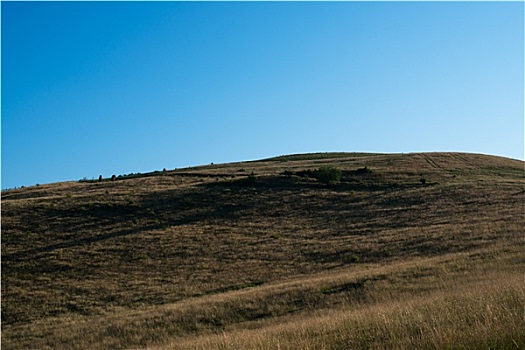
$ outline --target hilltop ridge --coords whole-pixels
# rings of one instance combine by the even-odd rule
[[[321,162],[336,162],[340,161],[348,165],[352,163],[359,164],[361,158],[363,164],[380,164],[386,156],[391,164],[396,158],[403,157],[414,161],[414,167],[418,165],[423,169],[430,167],[435,168],[440,166],[431,159],[436,158],[446,168],[450,170],[466,168],[483,168],[488,171],[490,167],[506,167],[520,169],[524,167],[523,161],[505,157],[481,154],[458,152],[428,152],[406,153],[376,153],[354,152],[318,152],[316,153],[303,153],[278,156],[256,160],[226,163],[198,165],[181,168],[157,170],[148,172],[115,175],[115,181],[139,178],[161,176],[169,174],[187,175],[196,175],[196,171],[204,170],[209,173],[209,176],[222,175],[213,170],[238,166],[269,163],[288,163],[292,166],[304,167],[317,165]],[[1,190],[3,194],[15,190],[23,190],[28,188],[37,187],[75,182],[73,179],[69,181],[44,184],[34,186],[23,186],[19,188]],[[85,178],[78,181],[85,183],[95,183],[100,181],[94,178],[90,179]],[[240,171],[240,174],[233,173],[221,174],[225,176],[244,175]],[[111,181],[111,176],[102,178],[104,182]],[[420,162],[423,158],[427,164]]]

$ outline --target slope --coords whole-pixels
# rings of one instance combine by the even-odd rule
[[[2,345],[6,348],[99,349],[132,348],[171,343],[223,331],[279,324],[282,317],[311,317],[317,312],[417,297],[446,286],[456,290],[467,288],[481,276],[506,276],[514,282],[525,266],[523,233],[525,182],[523,162],[494,156],[454,153],[383,154],[341,153],[285,156],[260,161],[214,165],[120,177],[116,181],[59,183],[2,192]],[[310,176],[308,170],[327,165],[342,169],[341,183],[325,186]]]

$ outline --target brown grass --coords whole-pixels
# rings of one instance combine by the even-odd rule
[[[472,285],[468,289],[440,290],[423,297],[414,297],[406,300],[376,303],[370,306],[361,305],[348,310],[329,310],[313,316],[298,316],[253,329],[238,329],[218,335],[209,335],[148,349],[164,350],[173,349],[452,349],[456,348],[473,349],[521,349],[525,344],[525,337],[523,333],[525,322],[523,317],[525,298],[525,289],[522,276],[506,276],[504,280],[498,279]],[[491,282],[503,282],[499,286]]]
[[[265,161],[216,165],[165,172],[110,182],[59,183],[2,192],[2,346],[7,349],[209,349],[291,349],[516,348],[525,348],[524,280],[525,262],[523,229],[525,182],[523,162],[491,156],[451,153],[395,155],[369,154],[325,154],[284,157]],[[304,171],[326,165],[342,168],[342,183],[328,187],[309,177]],[[372,172],[358,171],[366,166]]]

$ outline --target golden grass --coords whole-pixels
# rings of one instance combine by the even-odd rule
[[[320,316],[301,317],[253,330],[236,330],[218,335],[204,336],[159,347],[147,347],[152,350],[193,349],[522,349],[525,345],[525,288],[523,276],[506,276],[472,285],[464,289],[453,291],[439,291],[423,297],[416,297],[406,300],[378,304],[349,311],[343,310],[325,312]]]
[[[524,276],[514,270],[525,270],[525,263],[521,248],[508,248],[485,250],[395,262],[384,265],[365,265],[358,268],[341,268],[333,271],[241,290],[188,299],[177,303],[133,310],[122,310],[103,316],[52,318],[16,328],[20,348],[61,349],[124,349],[128,348],[183,349],[251,349],[274,349],[277,341],[285,349],[391,348],[400,349],[414,346],[418,348],[451,348],[454,343],[473,349],[480,345],[498,341],[504,344],[523,344],[524,288]],[[435,331],[412,336],[413,328],[430,330],[433,325]],[[485,318],[495,313],[498,324]],[[153,347],[154,344],[168,343],[178,339],[170,345]],[[438,340],[447,346],[434,346]],[[484,329],[477,324],[483,321]]]
[[[60,183],[2,192],[2,346],[6,349],[243,349],[388,349],[418,348],[427,349],[510,349],[524,347],[523,307],[525,259],[524,211],[525,181],[523,162],[488,156],[451,153],[397,155],[363,154],[307,155],[256,162],[225,164],[172,171],[152,176],[100,183]],[[342,183],[328,187],[302,175],[304,170],[331,164],[343,170]],[[419,182],[422,173],[428,180],[425,186]],[[367,165],[371,173],[355,171]],[[247,175],[256,173],[255,181]]]

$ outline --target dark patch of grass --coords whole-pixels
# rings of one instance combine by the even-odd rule
[[[353,292],[365,288],[366,282],[369,280],[365,279],[361,279],[354,282],[350,282],[339,285],[327,287],[321,291],[324,294],[333,294],[345,292]]]
[[[354,171],[355,173],[360,174],[368,174],[373,173],[373,170],[369,168],[366,166],[361,168],[360,168]]]
[[[256,287],[261,285],[265,282],[261,281],[255,281],[253,282],[249,282],[235,285],[227,286],[215,289],[204,293],[205,295],[214,294],[218,294],[227,292],[232,291],[242,290],[244,289]]]

